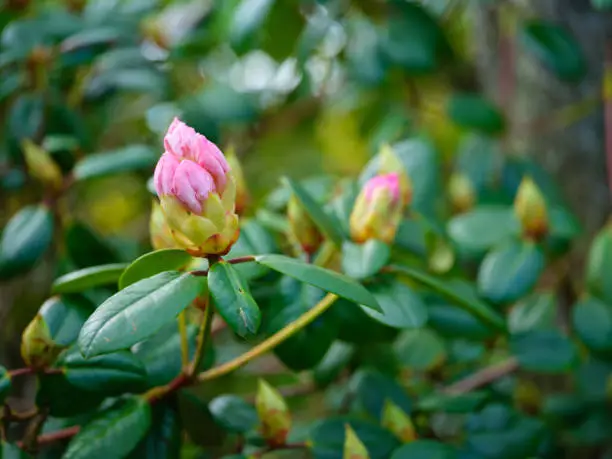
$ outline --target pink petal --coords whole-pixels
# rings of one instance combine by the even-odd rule
[[[202,206],[201,201],[205,200],[211,192],[215,190],[213,179],[209,173],[192,161],[184,160],[180,164],[176,170],[173,181],[175,196],[193,212],[199,215],[202,211]]]
[[[211,174],[214,179],[217,190],[221,192],[225,189],[226,181],[226,174],[229,169],[226,159],[216,145],[204,137],[200,135],[198,152],[195,160]]]
[[[400,196],[400,179],[398,173],[390,173],[383,175],[378,175],[370,179],[364,186],[364,191],[367,200],[371,199],[372,194],[377,190],[381,188],[387,189],[391,194],[393,200],[399,200]]]
[[[171,124],[164,139],[164,145],[167,151],[176,156],[182,158],[193,159],[193,151],[194,141],[198,135],[194,129],[188,126],[177,118],[175,118]]]
[[[165,152],[158,161],[154,173],[154,183],[156,191],[158,195],[167,195],[173,193],[172,184],[173,186],[173,179],[176,170],[179,166],[179,161],[174,156],[167,152]]]

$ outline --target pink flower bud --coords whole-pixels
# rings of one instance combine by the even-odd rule
[[[165,218],[177,244],[196,256],[202,256],[227,253],[238,237],[238,218],[235,212],[236,186],[234,177],[225,158],[217,146],[175,117],[164,139],[165,151],[157,164],[154,175],[154,182]]]
[[[404,204],[399,173],[391,173],[374,177],[365,184],[356,200],[350,219],[350,229],[353,240],[360,243],[372,239],[377,239],[387,243],[392,243],[401,219]]]

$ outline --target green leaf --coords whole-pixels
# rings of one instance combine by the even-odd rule
[[[27,459],[32,457],[16,445],[3,442],[5,441],[0,441],[0,459]]]
[[[463,338],[475,340],[484,340],[495,336],[495,330],[487,326],[481,321],[468,312],[456,306],[440,302],[436,302],[428,305],[427,309],[429,318],[428,325],[437,332],[443,336],[449,338]]]
[[[145,369],[139,359],[130,352],[124,351],[84,359],[76,348],[67,353],[57,362],[57,366],[61,367],[67,381],[79,389],[89,392],[100,392],[107,396],[112,395],[119,395],[126,392],[138,392],[146,389],[146,374]]]
[[[505,330],[505,323],[502,317],[497,313],[487,304],[480,300],[472,289],[470,285],[458,279],[454,279],[442,281],[426,273],[416,269],[403,266],[394,265],[393,269],[402,274],[436,291],[485,323],[492,326],[497,329],[501,330]]]
[[[460,249],[468,254],[480,254],[520,233],[520,226],[511,207],[499,206],[480,206],[468,212],[454,217],[449,221],[447,228],[449,236]]]
[[[38,313],[41,316],[49,331],[49,335],[53,341],[59,346],[69,346],[75,342],[81,328],[93,310],[92,306],[85,300],[81,297],[70,295],[63,295],[50,298],[42,305]]]
[[[152,408],[152,414],[151,427],[146,436],[132,452],[128,457],[130,459],[172,459],[179,458],[180,454],[182,439],[181,424],[181,420],[173,402],[169,401],[165,403],[156,403]]]
[[[345,417],[332,417],[318,422],[313,426],[310,435],[311,447],[310,449],[314,459],[342,459],[346,424],[350,425],[367,449],[371,459],[384,459],[388,458],[392,451],[399,446],[399,443],[392,433],[373,423],[366,421]]]
[[[80,389],[69,383],[63,373],[47,374],[38,375],[38,391],[36,395],[36,405],[40,407],[44,407],[49,409],[49,415],[56,417],[71,417],[90,412],[99,406],[107,395],[103,393],[97,393]]]
[[[364,312],[374,319],[384,324],[394,328],[420,328],[426,323],[428,316],[426,307],[417,293],[405,284],[396,281],[391,283],[378,282],[371,287],[370,291],[382,309],[382,314],[369,308],[363,308]]]
[[[529,371],[544,373],[558,373],[565,372],[573,366],[577,357],[576,349],[573,343],[565,336],[558,331],[559,330],[534,330],[529,332],[513,335],[510,341],[510,348],[513,354],[517,357],[522,368]]]
[[[0,366],[0,404],[3,404],[12,387],[12,382],[11,377],[5,367]]]
[[[386,400],[391,401],[409,415],[412,411],[412,401],[405,390],[394,379],[379,372],[379,371],[367,369],[360,371],[354,375],[350,383],[351,388],[355,393],[355,401],[369,414],[379,420],[382,420],[383,410]]]
[[[260,255],[255,257],[257,262],[279,272],[337,295],[352,301],[358,304],[367,306],[377,311],[383,312],[375,299],[364,287],[353,280],[341,274],[316,266],[305,263],[295,259],[280,255]]]
[[[522,300],[511,308],[508,318],[508,325],[510,332],[514,334],[539,329],[553,328],[556,326],[557,306],[557,300],[555,296],[552,292],[537,292]]]
[[[439,393],[425,396],[418,401],[417,408],[419,411],[430,412],[458,413],[469,413],[480,408],[490,395],[485,391],[474,391],[463,394],[451,394]]]
[[[503,131],[505,125],[503,116],[497,108],[490,102],[481,96],[474,94],[454,94],[450,100],[447,109],[448,115],[453,122],[462,127],[487,134],[498,134]]]
[[[391,459],[458,459],[458,454],[451,446],[434,440],[416,440],[397,448],[391,457]]]
[[[572,82],[580,81],[587,72],[587,66],[584,54],[579,44],[569,30],[558,24],[536,20],[524,22],[520,35],[522,41],[526,49],[530,52],[555,74],[561,80]]]
[[[319,230],[333,242],[337,247],[341,247],[344,236],[340,230],[341,225],[331,216],[327,214],[308,192],[298,183],[290,179],[285,177],[284,182],[290,189],[303,208],[310,217]]]
[[[35,266],[41,259],[51,243],[53,236],[53,216],[49,209],[42,205],[24,207],[11,218],[4,229],[0,242],[0,279],[8,279],[26,272]]]
[[[345,274],[356,279],[363,279],[371,276],[377,273],[388,261],[390,254],[390,249],[388,245],[375,239],[371,239],[363,244],[356,244],[349,241],[345,241],[342,247],[342,267]]]
[[[228,254],[225,258],[230,259],[244,256],[269,253],[273,253],[277,251],[276,243],[264,226],[255,220],[245,220],[241,219],[240,237],[233,246]],[[244,279],[249,280],[261,277],[270,271],[268,269],[255,263],[242,263],[235,265],[235,269],[241,274]]]
[[[119,280],[119,289],[122,290],[132,284],[165,271],[174,270],[180,270],[188,265],[194,259],[186,251],[179,249],[163,249],[147,253],[141,256],[131,263],[124,271]]]
[[[129,172],[142,169],[152,169],[160,156],[154,150],[147,146],[143,145],[132,145],[120,149],[93,154],[89,155],[77,163],[74,168],[73,172],[75,180],[79,181],[111,174],[115,174]]]
[[[91,288],[116,283],[128,265],[126,264],[113,263],[99,266],[95,266],[72,272],[62,276],[54,281],[52,288],[52,293],[69,293],[80,292]]]
[[[518,241],[506,244],[488,253],[480,266],[478,274],[478,287],[483,296],[498,303],[512,302],[527,293],[536,283],[545,266],[544,255],[539,247],[534,243],[525,241]]]
[[[241,398],[235,395],[223,395],[213,399],[209,405],[209,409],[216,422],[227,431],[237,433],[245,433],[256,427],[259,421],[257,413],[254,407],[246,402]]]
[[[65,231],[64,236],[66,248],[69,256],[76,266],[83,268],[98,265],[117,263],[118,259],[116,254],[101,237],[85,224],[77,221],[69,225]]]
[[[394,349],[399,361],[408,368],[420,371],[427,371],[442,364],[446,357],[446,351],[443,340],[437,334],[430,330],[426,329],[405,330],[394,344]]]
[[[171,321],[201,293],[206,283],[206,278],[171,271],[162,273],[134,284],[114,295],[100,305],[84,325],[79,335],[78,343],[81,351],[86,358],[126,348],[151,336],[165,324]]]
[[[607,11],[612,9],[612,0],[591,0],[591,4],[594,8],[598,10]]]
[[[133,397],[100,413],[96,418],[85,425],[70,443],[62,459],[106,459],[110,457],[126,457],[146,434],[151,424],[151,410],[147,401],[138,397]]]
[[[313,376],[318,386],[326,386],[332,383],[348,365],[355,353],[355,346],[339,341],[335,341],[328,350],[328,351],[313,372]]]
[[[252,40],[254,33],[260,30],[274,4],[274,0],[241,0],[235,9],[230,26],[230,40],[233,45],[239,48],[242,47],[246,40]]]
[[[608,354],[612,354],[612,307],[593,297],[587,297],[578,302],[572,309],[572,315],[574,330],[587,347],[594,352]]]
[[[7,137],[19,144],[22,140],[34,138],[39,132],[44,120],[45,103],[41,92],[28,92],[18,96],[12,104],[8,113],[7,128]]]
[[[587,261],[586,274],[586,280],[590,292],[605,301],[612,302],[612,225],[608,225],[599,232],[591,244]]]
[[[211,266],[208,275],[208,286],[215,305],[216,309],[233,331],[243,338],[256,334],[261,321],[261,313],[255,301],[251,295],[248,285],[241,277],[232,265],[224,261],[219,261]]]

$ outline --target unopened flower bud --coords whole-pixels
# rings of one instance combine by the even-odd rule
[[[22,335],[21,348],[21,354],[23,359],[27,366],[37,368],[43,368],[52,364],[59,354],[62,349],[54,341],[52,337],[47,323],[41,314],[37,314],[25,329]]]
[[[47,151],[27,139],[22,142],[25,161],[30,175],[34,177],[44,184],[52,187],[56,189],[60,188],[62,183],[62,174],[60,168],[53,160]]]
[[[451,204],[456,212],[465,212],[473,207],[476,197],[474,188],[472,183],[468,177],[461,173],[453,173],[449,179],[448,192]]]
[[[393,173],[397,173],[399,178],[401,194],[404,201],[404,207],[409,205],[412,199],[412,182],[406,171],[405,167],[399,156],[395,152],[391,146],[387,144],[383,144],[380,149],[379,156],[379,169],[378,173],[382,175]]]
[[[323,241],[323,236],[301,204],[293,194],[289,200],[287,206],[287,214],[289,225],[289,237],[302,248],[302,250],[308,254],[313,254],[320,246]]]
[[[342,459],[369,459],[370,457],[368,452],[365,446],[354,431],[349,424],[345,424],[345,438]]]
[[[547,235],[549,223],[546,203],[540,189],[530,177],[524,177],[518,189],[514,204],[515,213],[521,224],[523,234],[537,240]]]
[[[236,213],[242,216],[250,200],[250,198],[244,175],[240,161],[232,148],[226,153],[226,158],[234,177],[236,184]]]
[[[384,405],[382,417],[382,426],[391,432],[400,440],[404,443],[414,441],[417,437],[414,426],[409,416],[399,407],[390,400],[387,400]]]
[[[160,159],[155,169],[154,182],[164,215],[177,245],[195,256],[220,255],[226,254],[239,236],[239,224],[235,209],[236,186],[234,177],[222,152],[210,141],[190,127],[175,118],[168,130],[164,140],[166,150]]]
[[[149,227],[151,244],[154,249],[157,250],[177,247],[177,243],[173,237],[160,205],[156,200],[153,201]]]
[[[280,446],[285,444],[291,427],[291,417],[287,406],[283,398],[279,392],[263,380],[259,380],[258,389],[255,402],[257,412],[261,421],[261,433],[269,445],[274,446]]]
[[[404,202],[401,195],[399,174],[394,173],[375,176],[365,184],[357,198],[350,219],[350,226],[351,236],[354,241],[361,243],[371,239],[377,239],[387,243],[392,243],[401,219],[404,206]]]

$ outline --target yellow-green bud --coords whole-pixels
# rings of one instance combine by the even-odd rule
[[[365,446],[354,431],[349,424],[345,424],[345,438],[343,452],[343,459],[369,459],[370,457],[368,452]]]
[[[178,246],[172,235],[172,232],[168,225],[160,205],[156,200],[154,200],[152,206],[149,228],[150,232],[150,238],[152,247],[156,250],[168,248],[174,248]]]
[[[45,320],[41,314],[37,314],[35,317],[25,329],[22,335],[21,348],[21,354],[23,359],[27,366],[37,368],[43,368],[52,364],[63,349],[55,343],[51,336],[49,328]]]
[[[395,173],[384,175],[379,175],[372,178],[365,184],[357,198],[350,219],[350,226],[351,236],[354,241],[361,243],[371,239],[377,239],[387,243],[392,243],[401,219],[404,207],[404,202],[401,196],[399,174]]]
[[[543,238],[548,232],[549,223],[546,203],[540,189],[530,177],[524,177],[518,189],[514,204],[515,213],[521,224],[524,235],[537,240]]]
[[[30,175],[34,177],[43,183],[56,189],[60,188],[62,184],[62,174],[58,165],[54,162],[49,153],[28,139],[25,139],[22,143],[25,161]]]
[[[320,246],[323,241],[323,236],[310,217],[293,194],[288,201],[287,210],[287,214],[289,225],[289,237],[297,244],[308,254],[314,253]]]
[[[257,412],[261,421],[261,433],[269,445],[274,446],[280,446],[285,444],[291,427],[291,417],[287,406],[281,394],[275,389],[263,380],[259,380],[258,389],[255,402]]]
[[[403,442],[406,443],[416,440],[417,436],[414,426],[409,416],[399,407],[390,400],[386,400],[383,410],[382,419],[382,426],[394,434],[399,439]]]
[[[476,199],[476,194],[472,182],[468,177],[461,173],[453,173],[449,180],[448,191],[451,204],[456,212],[465,212],[473,207]]]
[[[243,215],[250,201],[250,197],[241,163],[234,151],[234,149],[230,147],[226,152],[225,156],[232,172],[236,183],[236,192],[235,211],[239,216]]]

